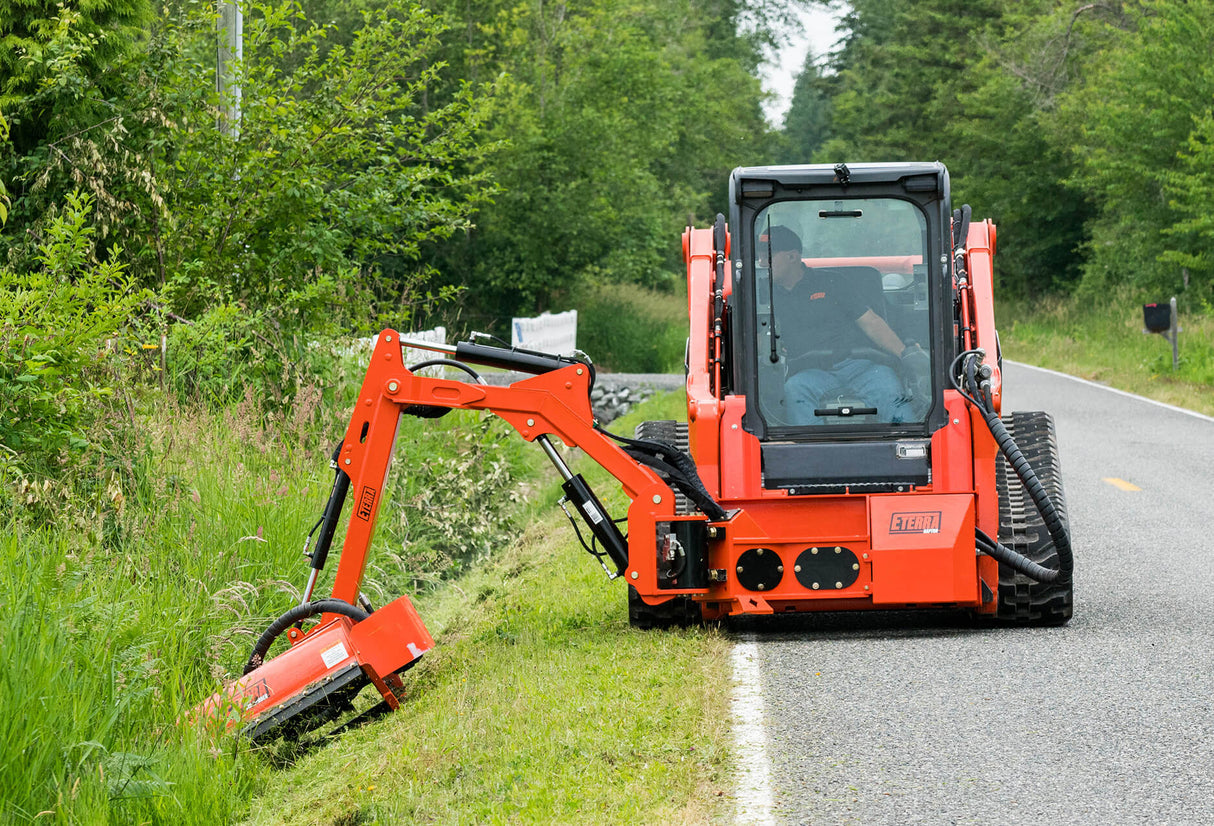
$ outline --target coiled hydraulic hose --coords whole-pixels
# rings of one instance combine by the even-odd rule
[[[1000,450],[1017,475],[1041,516],[1058,555],[1058,569],[1047,568],[991,538],[981,531],[977,531],[976,543],[979,550],[1039,583],[1064,583],[1070,580],[1073,570],[1073,558],[1069,534],[1052,500],[995,410],[990,394],[990,367],[978,365],[986,352],[978,349],[963,352],[954,361],[950,369],[950,378],[958,391],[979,409]]]
[[[271,645],[283,631],[295,623],[312,616],[325,613],[336,613],[347,617],[358,623],[370,616],[366,611],[342,600],[333,598],[326,598],[294,606],[271,624],[257,641],[243,672],[246,675],[262,665]]]

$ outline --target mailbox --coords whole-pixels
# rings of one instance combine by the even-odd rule
[[[1153,333],[1168,333],[1171,328],[1171,307],[1169,303],[1152,303],[1143,305],[1144,325],[1147,330]]]

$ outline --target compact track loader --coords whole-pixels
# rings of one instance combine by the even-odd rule
[[[209,702],[207,712],[241,724],[251,738],[303,731],[350,712],[354,694],[371,682],[389,710],[401,702],[401,674],[434,644],[406,596],[374,611],[359,591],[400,415],[435,417],[455,408],[489,410],[545,451],[563,479],[562,503],[586,549],[627,586],[630,620],[642,628],[787,612],[949,608],[1012,624],[1062,624],[1072,613],[1072,558],[1053,422],[1045,412],[1001,413],[1001,358],[991,302],[995,225],[971,220],[969,207],[951,210],[948,171],[939,162],[739,168],[730,177],[730,221],[719,214],[712,228],[684,231],[690,326],[686,362],[687,422],[645,422],[632,437],[610,433],[596,422],[589,402],[595,367],[581,355],[541,353],[502,346],[481,335],[451,346],[405,341],[392,329],[380,333],[344,439],[334,455],[335,481],[319,530],[303,600],[272,625],[255,646],[243,677]],[[625,531],[552,442],[585,452],[617,478],[629,500]],[[349,498],[344,542],[330,597],[312,597]],[[507,386],[486,385],[471,365],[505,368],[528,375]],[[468,380],[426,377],[420,369],[433,364],[455,365]],[[402,345],[438,352],[432,361],[406,366]],[[267,660],[270,645],[284,633],[291,647]]]

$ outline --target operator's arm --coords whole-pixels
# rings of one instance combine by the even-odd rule
[[[897,357],[902,356],[906,346],[883,318],[870,308],[865,311],[856,322],[862,331],[879,347]]]

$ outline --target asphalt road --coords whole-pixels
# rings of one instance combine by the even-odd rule
[[[1046,629],[978,629],[944,615],[897,614],[805,617],[760,624],[751,636],[758,666],[771,784],[769,822],[793,824],[1214,824],[1214,453],[1214,422],[1049,373],[1007,363],[1004,411],[1045,409],[1055,416],[1076,559],[1076,615],[1067,627]]]

